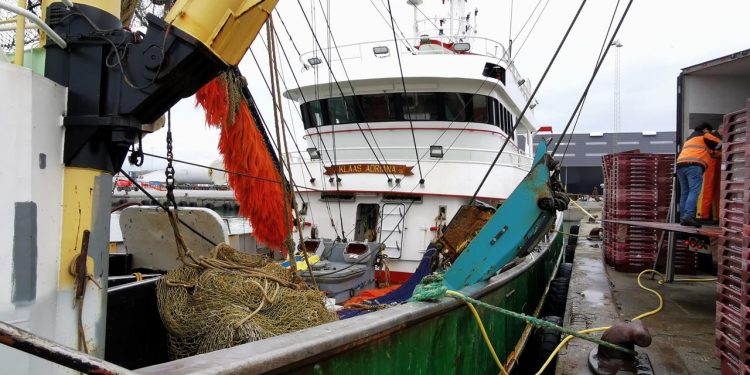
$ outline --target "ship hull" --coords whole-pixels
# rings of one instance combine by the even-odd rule
[[[327,324],[305,330],[206,354],[136,370],[143,374],[211,373],[234,374],[283,373],[312,374],[402,374],[406,372],[420,374],[465,373],[478,374],[496,374],[498,369],[491,357],[474,318],[462,302],[447,297],[438,302],[411,302],[369,314]],[[535,249],[518,264],[485,282],[479,283],[463,289],[464,294],[496,306],[536,316],[541,308],[549,286],[561,259],[563,240],[561,235],[541,235],[542,238]],[[480,308],[479,312],[497,353],[511,367],[523,348],[532,328],[522,321]]]

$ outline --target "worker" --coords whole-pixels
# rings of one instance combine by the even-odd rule
[[[684,143],[681,151],[677,159],[676,175],[679,181],[680,191],[680,200],[679,204],[680,212],[680,225],[700,227],[700,224],[696,220],[697,200],[702,188],[703,178],[703,174],[711,161],[712,156],[721,146],[721,140],[710,132],[713,130],[712,126],[704,122],[697,126]]]

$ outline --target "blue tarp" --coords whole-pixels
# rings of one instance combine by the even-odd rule
[[[398,288],[380,297],[362,302],[362,304],[371,305],[391,305],[405,302],[411,298],[414,290],[423,278],[431,273],[431,261],[432,257],[435,253],[435,247],[431,243],[414,273],[410,277],[407,281]],[[369,313],[377,310],[350,309],[346,308],[338,311],[339,319],[347,319],[356,316]]]

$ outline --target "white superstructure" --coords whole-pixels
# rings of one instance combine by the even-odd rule
[[[340,46],[336,52],[316,51],[304,54],[301,59],[307,68],[300,77],[300,87],[285,92],[284,96],[299,103],[305,127],[306,152],[292,155],[294,182],[300,186],[302,199],[297,195],[299,207],[303,207],[306,237],[314,227],[319,237],[352,241],[377,240],[385,243],[391,271],[412,272],[430,242],[462,205],[468,203],[507,136],[512,138],[477,197],[496,204],[508,197],[530,168],[532,157],[531,140],[535,127],[532,110],[527,112],[515,132],[510,131],[530,95],[531,87],[508,62],[504,46],[492,40],[474,36],[474,12],[457,14],[464,9],[463,0],[446,2],[445,7],[452,14],[441,19],[414,21],[420,37],[397,39],[398,47],[393,39]],[[404,86],[397,56],[401,58]]]

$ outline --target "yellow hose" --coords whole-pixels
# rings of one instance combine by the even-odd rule
[[[641,278],[644,274],[651,273],[657,274],[661,279],[656,282],[660,285],[664,285],[665,281],[665,278],[663,274],[653,269],[648,269],[641,272],[637,277],[637,283],[641,288],[651,292],[658,298],[659,304],[657,308],[639,315],[631,320],[639,320],[656,314],[663,309],[663,298],[656,290],[649,288],[643,285]],[[561,342],[553,351],[545,362],[536,374],[537,375],[541,375],[551,362],[552,360],[567,343],[575,337],[568,335]],[[718,278],[677,278],[673,281],[686,282],[703,282],[716,281]],[[604,331],[610,328],[612,326],[607,326],[605,327],[600,327],[587,329],[579,331],[579,333],[591,333]]]
[[[469,302],[464,300],[464,301],[471,311],[475,318],[489,350],[493,358],[500,370],[503,375],[508,375],[508,374],[502,363],[497,355],[487,334],[483,324],[481,318],[478,313],[474,306]],[[448,295],[459,296],[463,296],[462,294],[454,291],[449,290],[445,293]]]
[[[632,319],[633,321],[642,319],[657,314],[662,310],[664,305],[662,296],[655,290],[643,285],[641,278],[644,274],[651,273],[657,274],[660,278],[657,282],[660,286],[665,284],[665,278],[663,274],[653,269],[648,269],[641,272],[637,277],[637,282],[639,287],[654,294],[657,298],[659,303],[657,308],[639,315]],[[480,316],[471,302],[462,299],[469,308],[475,318],[489,350],[493,358],[503,375],[508,375],[506,370],[495,351],[485,329]],[[565,345],[575,337],[568,335],[561,341],[535,375],[541,375],[549,365],[554,358]],[[718,278],[678,278],[673,281],[686,282],[703,282],[716,281]],[[600,332],[611,328],[611,326],[605,326],[581,330],[577,333],[586,334]],[[461,293],[449,290],[445,293],[452,296],[463,297]]]

